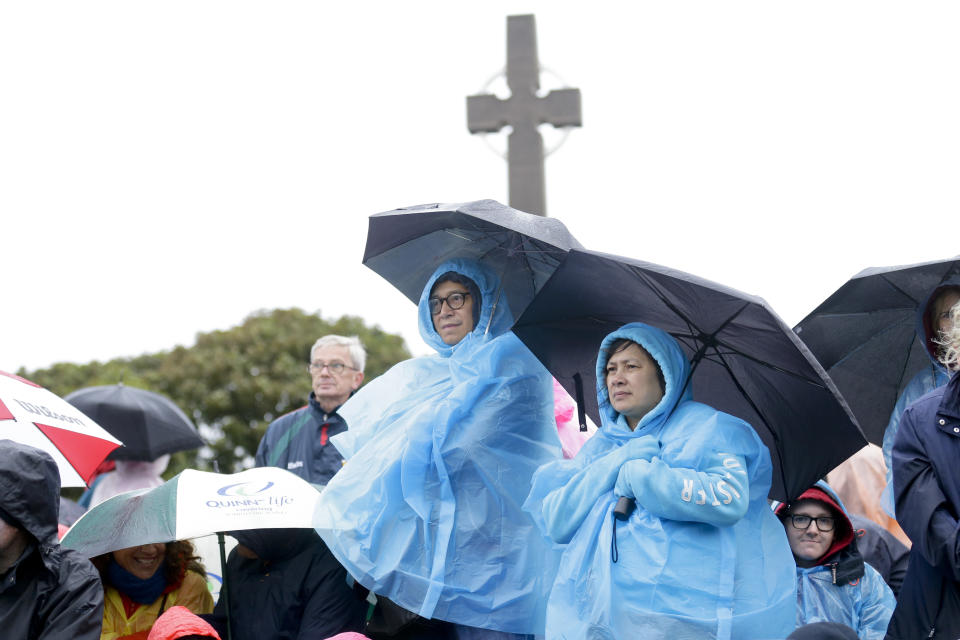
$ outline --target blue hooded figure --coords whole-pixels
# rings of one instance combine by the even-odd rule
[[[549,463],[538,471],[525,506],[552,539],[565,547],[548,603],[546,639],[764,639],[785,637],[794,629],[795,605],[794,563],[783,529],[767,505],[772,469],[769,452],[751,427],[741,420],[693,401],[689,383],[690,366],[677,342],[663,330],[633,322],[608,335],[601,344],[597,367],[597,390],[602,427],[572,460]],[[613,509],[621,496],[633,499],[635,508],[624,521],[616,518]]]
[[[559,555],[521,506],[536,470],[543,463],[562,458],[553,410],[552,379],[544,367],[509,330],[513,321],[496,275],[475,261],[454,260],[440,266],[425,286],[418,305],[420,334],[438,355],[403,361],[361,389],[341,408],[350,430],[331,439],[348,461],[324,489],[315,517],[315,526],[335,556],[362,585],[417,614],[469,626],[521,634],[542,633],[547,595]]]
[[[797,564],[797,626],[819,622],[842,623],[855,630],[860,640],[882,640],[886,635],[888,625],[896,603],[893,593],[876,570],[865,562],[858,548],[855,528],[840,498],[827,483],[820,481],[789,503],[774,502],[771,507],[782,521]]]

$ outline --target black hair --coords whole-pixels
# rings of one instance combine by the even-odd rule
[[[634,341],[627,338],[618,338],[612,342],[608,348],[603,352],[606,354],[605,365],[614,354],[629,348],[630,345],[635,345],[645,353],[655,365],[658,381],[662,395],[666,393],[665,384],[665,377],[658,361],[641,345]]]
[[[479,324],[479,318],[482,306],[482,299],[479,289],[474,281],[468,277],[454,271],[448,271],[439,276],[431,288],[431,296],[439,285],[445,282],[452,282],[463,285],[468,291],[473,300],[472,312],[473,320],[473,329],[477,328]]]

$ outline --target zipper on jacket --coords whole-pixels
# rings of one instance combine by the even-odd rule
[[[832,581],[835,586],[837,583],[837,571],[838,563],[833,563],[831,566]]]

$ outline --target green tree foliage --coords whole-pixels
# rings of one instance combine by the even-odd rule
[[[194,420],[209,446],[208,450],[174,454],[165,476],[170,477],[184,468],[213,469],[215,460],[220,471],[226,473],[238,471],[250,465],[260,439],[272,420],[305,404],[311,388],[307,366],[310,348],[317,338],[327,334],[358,335],[367,349],[366,380],[372,380],[397,362],[410,357],[401,337],[364,324],[359,317],[347,316],[331,321],[296,308],[254,312],[240,325],[227,330],[198,334],[194,345],[159,353],[85,364],[58,363],[48,368],[17,373],[63,396],[82,387],[114,384],[118,382],[158,392],[170,398]]]

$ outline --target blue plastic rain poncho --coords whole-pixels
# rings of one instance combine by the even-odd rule
[[[838,518],[835,528],[833,544],[817,566],[807,568],[797,567],[797,599],[796,626],[818,622],[834,622],[844,624],[854,629],[861,640],[882,640],[886,635],[887,627],[896,605],[893,593],[878,572],[863,560],[855,542],[854,529],[844,506],[837,494],[825,482],[819,481],[813,488],[802,494],[797,500],[812,499],[826,505]],[[774,502],[772,506],[775,512],[785,517],[788,512],[786,505]],[[784,527],[793,526],[785,520]]]
[[[687,381],[691,369],[676,341],[663,331],[635,322],[612,333],[603,341],[597,367],[597,390],[602,426],[572,460],[551,463],[538,470],[526,506],[553,539],[566,545],[548,604],[546,639],[749,639],[786,637],[794,627],[795,567],[783,529],[768,507],[766,498],[771,482],[770,454],[751,427],[741,420],[693,401]],[[627,338],[641,344],[660,366],[666,383],[663,399],[631,431],[624,417],[611,408],[605,384],[605,351],[616,338]],[[615,521],[612,511],[619,495],[635,497],[637,506],[626,522]]]
[[[559,555],[521,507],[537,467],[562,455],[554,417],[552,379],[542,365],[509,330],[513,320],[494,274],[474,261],[456,260],[441,265],[427,283],[418,304],[421,336],[438,354],[404,361],[362,388],[341,410],[350,430],[331,439],[348,461],[322,492],[314,525],[333,553],[363,586],[424,617],[515,633],[542,633],[546,598]],[[473,331],[452,347],[443,343],[433,326],[427,298],[437,277],[450,270],[468,276],[478,285],[482,308]]]
[[[930,365],[917,372],[901,393],[893,409],[883,436],[882,448],[887,471],[886,476],[887,485],[881,496],[881,503],[884,509],[890,516],[895,517],[893,479],[892,450],[903,412],[911,404],[930,391],[946,384],[950,378],[947,371],[937,358],[936,329],[932,321],[932,306],[944,289],[960,287],[960,278],[954,277],[946,280],[931,291],[924,303],[918,306],[916,316],[916,334],[930,359]]]

